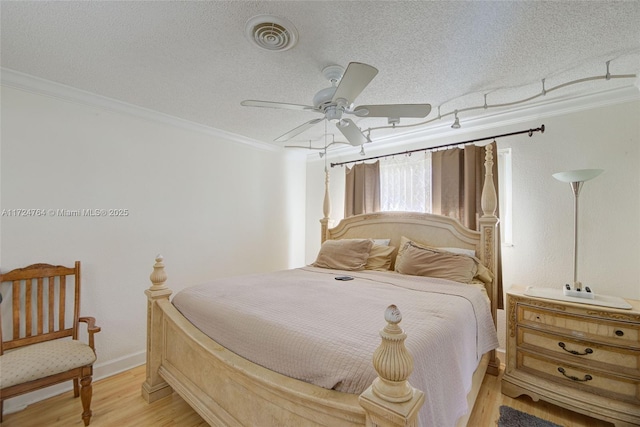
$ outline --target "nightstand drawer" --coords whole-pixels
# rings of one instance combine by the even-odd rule
[[[640,379],[640,350],[633,350],[598,344],[590,342],[575,340],[570,337],[548,333],[543,331],[518,326],[517,337],[517,346],[535,351],[541,351],[549,354],[554,353],[565,360],[570,360],[575,364],[594,366],[609,370],[615,373],[622,374]]]
[[[518,350],[517,355],[517,368],[523,371],[527,371],[537,376],[568,387],[579,389],[601,396],[631,403],[636,405],[640,404],[640,381],[620,376],[613,375],[593,369],[576,366],[545,357]]]
[[[518,324],[541,328],[553,332],[573,337],[577,339],[586,339],[603,343],[640,349],[640,325],[603,319],[564,313],[557,311],[528,306],[523,304],[518,304],[517,314]]]

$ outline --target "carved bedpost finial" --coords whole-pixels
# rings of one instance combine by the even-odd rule
[[[411,400],[413,396],[413,389],[407,380],[413,369],[413,358],[404,345],[406,334],[397,324],[403,319],[400,311],[395,305],[390,305],[385,312],[385,319],[388,323],[380,333],[382,340],[381,344],[373,354],[373,365],[379,376],[373,383],[373,392],[381,398],[390,402],[405,402]]]
[[[323,217],[320,221],[321,225],[321,244],[327,239],[328,231],[330,224],[331,207],[329,191],[329,171],[325,166],[325,189],[323,205]]]
[[[385,319],[387,323],[384,329],[380,331],[382,342],[373,355],[373,365],[379,376],[374,380],[372,385],[360,395],[359,401],[366,413],[366,425],[381,427],[417,427],[417,420],[418,412],[425,399],[423,392],[412,387],[407,380],[413,369],[413,359],[404,345],[406,334],[397,324],[403,319],[400,310],[394,305],[390,305],[385,312]]]
[[[152,283],[151,290],[160,290],[167,289],[165,283],[167,279],[167,275],[164,269],[163,256],[159,254],[155,257],[154,271],[150,274],[150,279]]]
[[[481,206],[483,213],[483,217],[494,217],[497,209],[497,195],[493,179],[493,167],[494,163],[493,158],[493,146],[490,144],[485,147],[485,176],[481,200]]]
[[[329,171],[328,169],[325,169],[325,191],[323,203],[323,210],[324,218],[329,218],[331,214],[331,205],[329,193],[329,184],[330,180]]]

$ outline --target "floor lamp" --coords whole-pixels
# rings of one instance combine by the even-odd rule
[[[573,288],[568,284],[564,285],[563,290],[564,295],[585,298],[593,299],[594,295],[588,285],[583,291],[581,282],[578,281],[577,272],[578,240],[578,220],[579,194],[583,183],[600,175],[604,171],[601,169],[583,169],[557,173],[553,174],[554,178],[562,182],[566,182],[570,184],[574,197],[574,231],[573,284]]]

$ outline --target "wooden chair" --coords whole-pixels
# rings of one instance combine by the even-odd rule
[[[37,264],[0,274],[0,285],[11,282],[5,289],[3,304],[0,296],[0,322],[2,318],[2,309],[10,304],[13,318],[4,318],[9,324],[4,332],[12,334],[10,338],[4,342],[0,323],[0,423],[2,420],[2,402],[9,398],[69,380],[73,380],[74,397],[81,396],[83,409],[82,418],[85,426],[89,426],[91,415],[92,382],[93,364],[96,359],[94,344],[94,334],[100,331],[93,317],[80,317],[80,262],[76,260],[74,268],[44,264]],[[78,340],[79,322],[87,323],[88,345]],[[75,276],[75,281],[67,280],[67,276]]]

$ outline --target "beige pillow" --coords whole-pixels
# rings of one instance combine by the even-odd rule
[[[398,256],[401,256],[405,246],[409,241],[420,247],[439,250],[440,251],[444,251],[456,254],[467,255],[465,256],[475,257],[475,250],[471,249],[458,248],[454,247],[435,247],[431,245],[413,240],[410,239],[405,236],[401,236],[401,241],[398,253]],[[476,261],[480,262],[479,260]]]
[[[369,257],[370,251],[373,245],[373,241],[369,239],[344,239],[342,240],[327,240],[322,245],[316,260],[313,266],[315,267],[345,270],[363,270]]]
[[[417,244],[421,246],[425,246],[419,243],[415,242],[404,236],[401,236],[400,247],[399,245],[398,252],[396,258],[396,264],[397,264],[405,250],[408,244],[412,242]]]
[[[369,257],[365,266],[365,270],[387,271],[391,268],[392,256],[395,247],[391,246],[387,246],[374,244],[370,250]]]
[[[402,256],[397,259],[395,268],[398,273],[419,276],[425,276],[446,279],[462,283],[470,283],[474,278],[477,272],[477,266],[475,261],[471,257],[417,246],[413,242],[409,242],[404,248]]]
[[[491,283],[493,280],[494,276],[492,272],[478,260],[476,258],[478,270],[476,274],[476,278],[480,279],[482,282],[487,283]]]
[[[436,250],[441,252],[445,251],[468,256],[473,259],[477,267],[477,272],[474,279],[477,279],[485,283],[491,283],[494,277],[493,273],[475,256],[475,251],[473,250],[445,247],[438,248],[419,242],[414,241],[402,235],[400,245],[396,260],[396,264],[402,256],[404,249],[409,242],[413,243],[415,246],[423,248]]]

